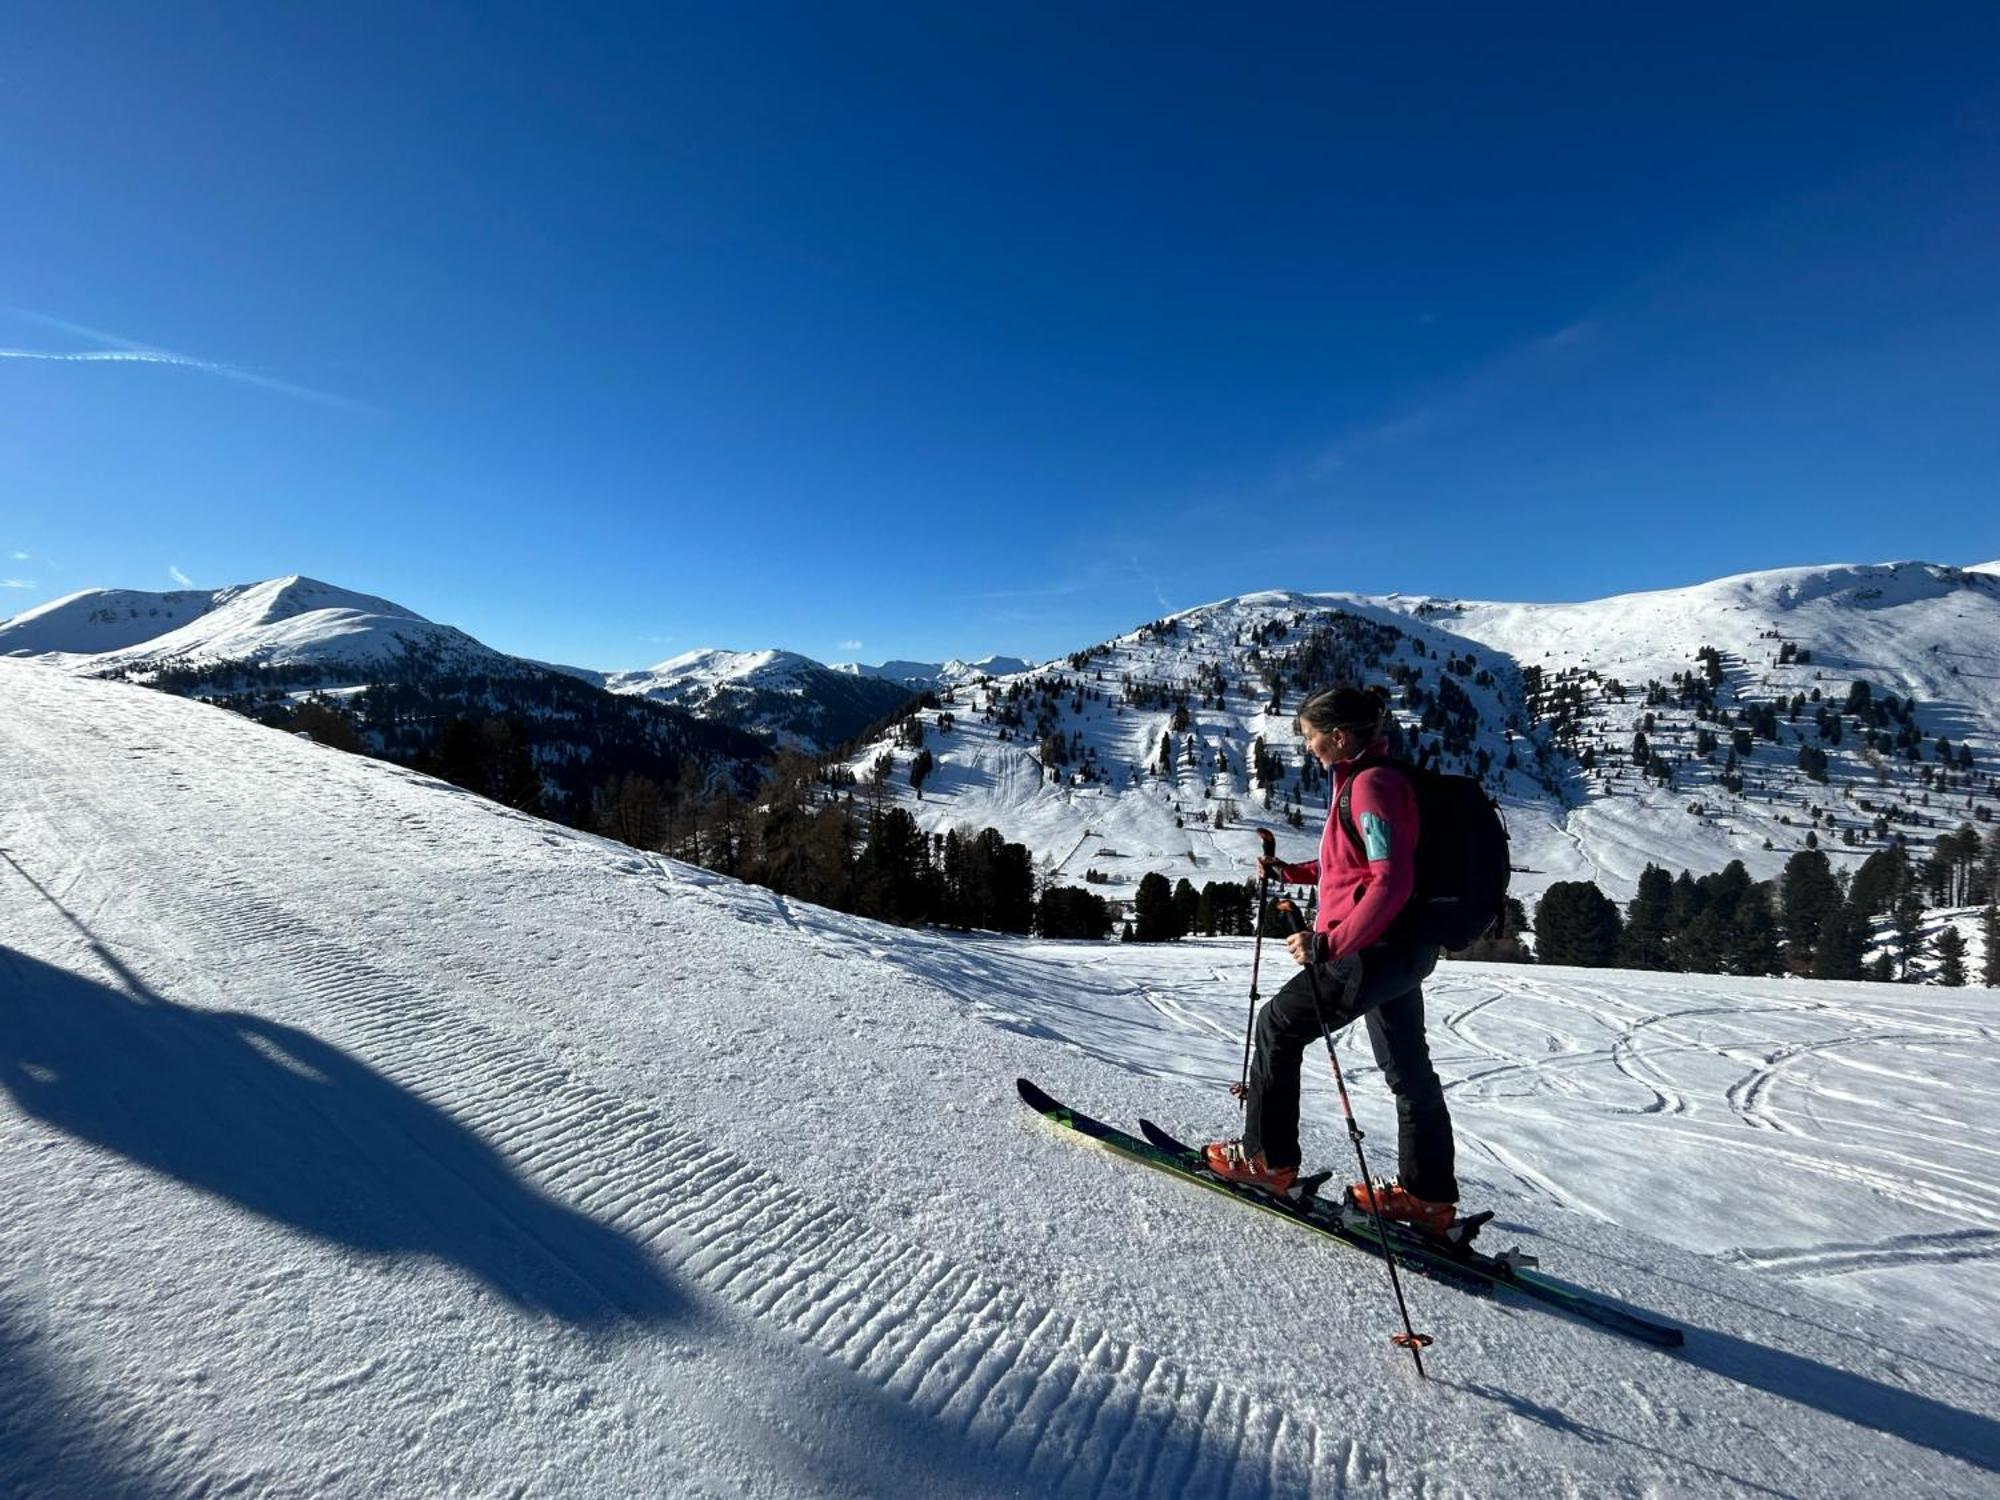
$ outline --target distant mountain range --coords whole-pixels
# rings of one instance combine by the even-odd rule
[[[619,778],[641,775],[667,786],[755,788],[770,757],[770,742],[651,699],[607,692],[591,673],[513,657],[388,601],[293,575],[207,593],[89,590],[54,601],[0,623],[0,655],[35,658],[72,673],[120,679],[214,702],[274,725],[296,726],[300,712],[315,703],[345,719],[359,746],[519,805],[587,824],[593,799]]]
[[[683,654],[642,671],[605,674],[600,681],[609,691],[645,697],[762,736],[778,747],[812,755],[842,744],[899,709],[919,690],[898,682],[836,670],[795,653],[773,650],[746,652],[706,649]]]
[[[498,652],[453,627],[436,624],[394,603],[301,576],[209,591],[85,590],[0,622],[0,655],[41,657],[75,671],[147,680],[164,676],[179,684],[212,668],[278,670],[294,691],[350,691],[377,681],[384,670],[421,660],[453,673],[478,672],[512,680],[556,672],[611,693],[645,699],[757,737],[772,747],[817,754],[841,745],[923,692],[1033,665],[1018,658],[992,658],[985,662],[822,664],[792,652],[699,649],[639,671],[608,672],[536,662]]]
[[[874,667],[856,663],[835,663],[829,668],[836,672],[898,684],[916,693],[967,684],[980,678],[1009,675],[1030,669],[1036,664],[1026,659],[997,655],[970,662],[953,659],[940,664],[895,660]]]
[[[1847,866],[1899,837],[1917,852],[1965,820],[1988,826],[2000,810],[2000,561],[1968,569],[1912,562],[1767,570],[1685,587],[1572,604],[1512,604],[1420,596],[1264,591],[1180,612],[1046,665],[998,656],[975,662],[825,665],[783,650],[691,652],[639,672],[602,672],[514,658],[387,601],[297,576],[207,593],[88,590],[0,622],[0,655],[31,655],[71,671],[126,678],[256,711],[317,693],[372,703],[385,736],[446,715],[541,714],[557,738],[536,755],[577,796],[593,775],[645,765],[649,745],[740,780],[757,775],[774,747],[821,754],[878,725],[846,763],[932,830],[991,826],[1034,850],[1047,877],[1126,895],[1150,869],[1200,883],[1250,872],[1257,826],[1274,827],[1293,856],[1305,857],[1323,812],[1324,781],[1297,751],[1291,719],[1308,688],[1346,677],[1385,685],[1415,754],[1483,776],[1507,812],[1525,893],[1562,878],[1591,878],[1622,900],[1647,862],[1708,872],[1737,857],[1764,878],[1810,839]],[[932,764],[920,791],[909,784],[919,734]],[[561,738],[586,721],[597,739]]]

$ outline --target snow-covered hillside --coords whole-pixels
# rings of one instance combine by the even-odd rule
[[[1253,826],[1273,826],[1295,858],[1307,855],[1324,811],[1323,789],[1291,739],[1291,719],[1307,684],[1349,675],[1389,686],[1414,745],[1451,769],[1482,770],[1510,820],[1519,892],[1531,897],[1556,879],[1595,879],[1614,899],[1627,899],[1647,862],[1705,873],[1740,858],[1761,879],[1810,842],[1850,867],[1897,836],[1919,852],[1960,823],[2000,811],[2000,578],[1980,571],[1910,564],[1778,570],[1684,589],[1570,605],[1479,604],[1417,596],[1259,593],[1188,611],[1025,674],[960,689],[920,722],[935,766],[918,797],[907,776],[919,746],[906,728],[859,752],[851,766],[865,780],[886,766],[885,786],[929,829],[989,825],[1032,848],[1049,874],[1123,896],[1150,869],[1195,883],[1248,877],[1257,847]],[[1256,776],[1258,750],[1277,761],[1268,781]],[[1291,828],[1290,807],[1312,810]]]
[[[878,927],[534,820],[392,766],[339,754],[197,703],[3,660],[0,669],[0,1394],[0,1494],[526,1494],[1107,1496],[1968,1495],[2000,1493],[2000,1358],[1992,1341],[2000,1235],[2000,1051],[1992,993],[1451,964],[1429,986],[1435,1052],[1459,1125],[1466,1194],[1553,1274],[1678,1323],[1688,1343],[1670,1356],[1514,1301],[1410,1282],[1414,1318],[1437,1338],[1421,1388],[1398,1350],[1380,1264],[1056,1135],[1012,1098],[1017,1073],[1111,1117],[1226,1131],[1251,957],[1247,940],[1146,947],[959,938]],[[1345,1148],[1330,1084],[1313,1066],[1305,1091],[1308,1150],[1338,1166]],[[1356,1102],[1372,1144],[1394,1138],[1381,1081],[1347,1038]]]
[[[86,656],[129,648],[181,628],[223,604],[231,591],[196,591],[148,592],[112,589],[86,589],[24,611],[0,623],[0,655],[65,657]]]

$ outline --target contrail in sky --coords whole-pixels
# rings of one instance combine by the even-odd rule
[[[281,381],[236,367],[133,342],[118,336],[23,309],[14,309],[16,315],[72,335],[112,346],[106,349],[67,351],[0,348],[0,358],[62,362],[94,362],[169,365],[199,370],[275,392],[346,409],[359,409],[359,404],[342,397]]]

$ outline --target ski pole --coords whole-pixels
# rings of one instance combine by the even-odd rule
[[[1394,1252],[1384,1224],[1378,1195],[1373,1188],[1362,1145],[1364,1134],[1355,1118],[1333,1040],[1332,1030],[1326,1025],[1316,965],[1308,962],[1306,968],[1316,1020],[1324,1037],[1347,1128],[1363,1183],[1370,1188],[1370,1205],[1393,1292],[1404,1326],[1404,1332],[1391,1335],[1391,1342],[1410,1351],[1420,1380],[1426,1378],[1420,1351],[1434,1342],[1430,1335],[1414,1331],[1398,1275]],[[1296,934],[1307,930],[1294,901],[1282,895],[1275,905]]]
[[[1258,896],[1255,920],[1255,939],[1253,947],[1253,967],[1250,985],[1243,1058],[1239,1080],[1232,1090],[1241,1107],[1247,1107],[1247,1082],[1255,1017],[1259,999],[1258,980],[1261,957],[1262,930],[1265,916],[1268,884],[1267,864],[1260,862]],[[1268,829],[1258,829],[1265,862],[1276,858],[1275,835]]]

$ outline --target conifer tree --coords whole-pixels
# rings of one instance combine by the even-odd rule
[[[1112,924],[1109,905],[1096,893],[1075,888],[1052,885],[1042,893],[1036,907],[1036,930],[1041,936],[1053,938],[1102,940],[1109,935]]]
[[[1537,959],[1542,963],[1606,968],[1617,963],[1621,921],[1617,908],[1592,881],[1553,883],[1543,895],[1536,914]]]
[[[1782,915],[1787,957],[1794,972],[1809,972],[1822,925],[1845,903],[1842,892],[1825,854],[1813,848],[1796,854],[1787,862],[1782,878]]]
[[[1745,890],[1736,903],[1734,931],[1728,957],[1729,971],[1734,974],[1748,976],[1777,974],[1783,969],[1778,942],[1778,927],[1771,908],[1768,884],[1757,883]]]
[[[1920,897],[1914,887],[1906,890],[1898,897],[1892,914],[1895,928],[1899,961],[1897,977],[1906,981],[1911,978],[1912,965],[1921,952],[1922,944],[1921,929],[1924,911]]]
[[[1880,915],[1890,912],[1909,878],[1907,854],[1898,846],[1871,854],[1855,874],[1849,890],[1849,900],[1867,915]]]
[[[1685,868],[1674,878],[1669,915],[1669,935],[1678,934],[1689,926],[1707,904],[1706,892]]]
[[[1164,875],[1150,871],[1140,882],[1135,896],[1134,917],[1134,936],[1136,941],[1147,942],[1167,941],[1177,935],[1174,929],[1173,888]]]
[[[1695,898],[1692,915],[1674,936],[1671,944],[1676,966],[1685,972],[1708,973],[1738,972],[1737,963],[1747,962],[1745,901],[1753,885],[1741,860],[1733,860],[1719,873],[1704,876],[1694,882]]]
[[[1673,901],[1673,881],[1664,867],[1648,863],[1639,879],[1636,893],[1628,908],[1621,940],[1621,962],[1625,967],[1644,970],[1666,970],[1672,967],[1668,942]]]
[[[1843,906],[1823,922],[1815,946],[1811,972],[1814,978],[1832,980],[1857,980],[1863,977],[1867,929],[1867,917],[1851,904]]]
[[[2000,987],[2000,904],[1989,904],[1985,912],[1982,924],[1983,950],[1982,982],[1989,987]]]
[[[1966,945],[1963,935],[1953,924],[1939,934],[1935,944],[1940,960],[1939,984],[1951,987],[1964,986],[1966,979],[1965,956]]]

